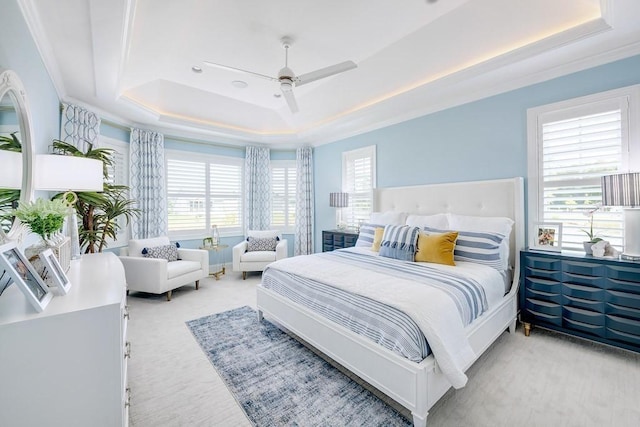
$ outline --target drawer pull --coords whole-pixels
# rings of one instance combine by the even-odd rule
[[[125,305],[124,308],[123,318],[129,320],[129,316],[128,305]]]
[[[128,386],[125,391],[126,393],[126,399],[124,404],[125,408],[130,407],[131,403],[131,390]]]
[[[128,340],[125,344],[125,348],[124,357],[126,359],[131,357],[131,344]]]

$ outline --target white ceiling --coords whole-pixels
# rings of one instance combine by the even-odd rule
[[[640,53],[640,1],[636,0],[296,0],[18,0],[61,99],[88,106],[112,121],[210,141],[238,143],[263,143],[282,148],[305,144],[321,144],[423,115],[437,110]],[[358,68],[293,89],[301,111],[291,113],[276,83],[251,75],[202,65],[205,60],[275,77],[284,64],[283,36],[292,37],[288,66],[298,75],[348,60],[358,63]],[[249,84],[243,90],[230,84],[237,79]],[[200,66],[204,72],[195,74],[191,67]]]

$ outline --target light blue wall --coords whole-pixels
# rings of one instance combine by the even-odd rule
[[[15,0],[0,0],[0,69],[10,69],[17,73],[23,83],[29,104],[32,122],[33,138],[36,152],[45,154],[52,140],[59,137],[59,99],[54,87],[29,31],[25,21]]]
[[[329,193],[341,189],[341,164],[342,152],[369,145],[377,145],[377,187],[387,187],[456,181],[494,179],[521,176],[526,177],[527,169],[526,112],[528,108],[640,83],[640,55],[630,58],[551,80],[435,113],[381,129],[318,147],[314,151],[315,203],[316,208],[315,227],[315,249],[321,251],[321,230],[335,228],[335,210],[328,205]]]

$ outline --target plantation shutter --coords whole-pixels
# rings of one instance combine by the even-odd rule
[[[216,163],[210,163],[209,183],[210,209],[210,223],[217,226],[220,232],[241,232],[242,216],[242,165],[239,163]]]
[[[272,194],[272,213],[271,226],[284,232],[293,232],[295,225],[296,187],[296,170],[295,161],[271,161],[272,174],[271,178]]]
[[[540,219],[544,222],[563,223],[562,249],[583,250],[582,242],[590,240],[584,230],[590,231],[590,220],[589,213],[597,209],[593,217],[593,230],[595,235],[604,237],[615,246],[622,247],[623,220],[620,210],[616,208],[601,208],[601,191],[600,182],[603,175],[616,173],[622,170],[626,141],[623,137],[626,113],[626,103],[617,100],[596,103],[566,111],[551,113],[543,117],[539,131],[541,135],[541,145],[539,178],[542,198]]]
[[[168,227],[171,232],[188,232],[203,234],[207,231],[206,204],[206,162],[190,161],[168,158],[167,163],[167,189],[168,211]]]
[[[375,187],[375,146],[370,146],[362,149],[350,151],[343,154],[343,191],[349,193],[349,206],[343,210],[343,219],[348,227],[358,227],[360,224],[368,221],[373,209],[373,190]]]

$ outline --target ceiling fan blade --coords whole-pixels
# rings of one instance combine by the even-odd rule
[[[296,86],[299,86],[305,84],[343,72],[356,68],[358,66],[352,61],[346,61],[344,62],[327,67],[308,73],[304,74],[300,76],[296,79]]]
[[[286,101],[292,113],[297,113],[299,110],[295,97],[292,90],[288,89],[285,89],[285,88],[281,86],[281,90]]]
[[[252,75],[269,80],[274,81],[278,81],[277,78],[254,72],[224,65],[211,62],[207,61],[203,61],[204,64],[211,67],[238,72],[244,73]]]

